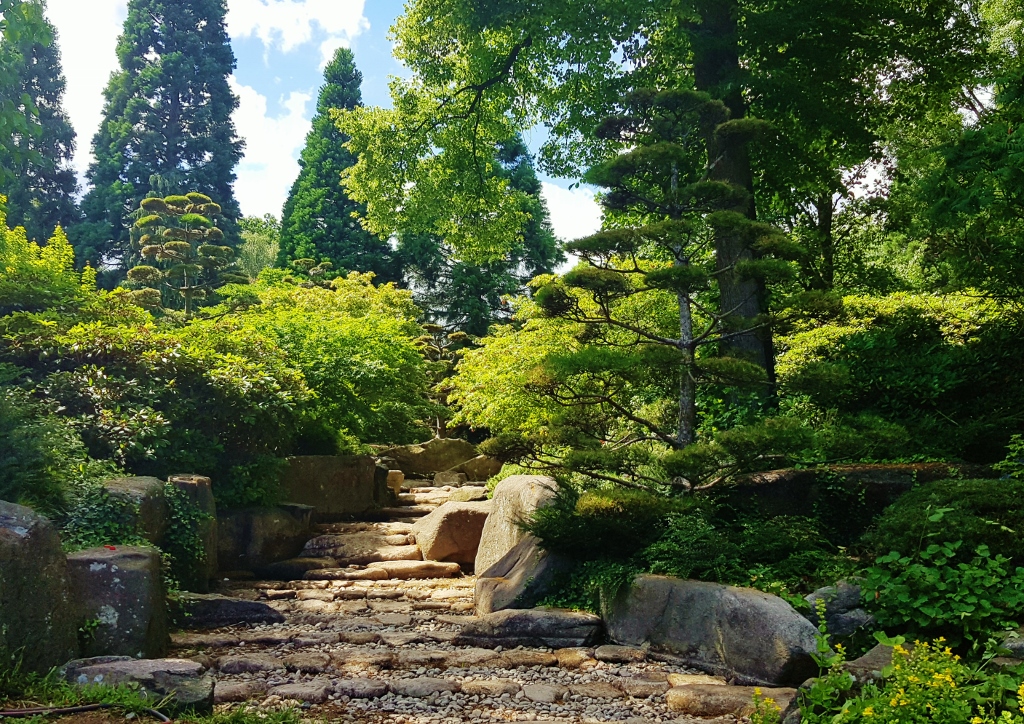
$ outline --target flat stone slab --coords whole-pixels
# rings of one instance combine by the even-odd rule
[[[753,701],[755,690],[760,691],[763,697],[772,699],[777,706],[784,711],[796,696],[798,690],[791,688],[774,688],[738,686],[712,686],[691,685],[671,688],[666,695],[666,702],[669,710],[689,716],[702,717],[713,717],[730,715],[740,717],[749,716],[754,710]]]
[[[597,648],[594,653],[596,660],[613,663],[637,663],[645,661],[647,657],[646,652],[642,649],[628,646],[610,645],[604,645]]]
[[[427,561],[383,561],[369,564],[367,568],[386,571],[389,577],[402,580],[440,578],[449,578],[461,575],[461,568],[458,563]]]
[[[667,681],[656,681],[647,679],[633,678],[622,678],[617,682],[626,695],[637,698],[647,698],[653,696],[660,696],[666,693],[671,687]]]
[[[520,691],[520,685],[513,681],[505,679],[497,679],[493,680],[480,680],[464,682],[461,687],[462,693],[471,696],[475,695],[487,697],[499,697],[504,694],[509,694],[514,695]]]
[[[330,683],[326,681],[318,681],[314,681],[294,683],[274,687],[269,690],[269,694],[279,696],[283,699],[295,700],[315,704],[321,704],[327,700],[332,690]]]
[[[220,681],[216,683],[214,691],[214,704],[242,702],[260,697],[266,693],[267,687],[266,682],[257,681],[238,682]]]
[[[550,704],[558,702],[568,693],[568,689],[562,685],[542,684],[528,684],[522,689],[525,696],[531,701],[538,703],[546,703]]]
[[[285,663],[271,655],[267,654],[254,653],[252,654],[225,656],[218,659],[217,665],[218,670],[225,674],[239,674],[263,672],[282,670],[286,668]]]
[[[141,660],[128,657],[95,657],[90,659],[81,659],[69,662],[60,669],[61,675],[67,682],[81,685],[98,684],[113,686],[124,684],[135,685],[142,691],[158,700],[169,697],[175,709],[193,708],[197,711],[210,712],[213,706],[215,681],[202,664],[191,660],[170,658]]]
[[[241,624],[283,623],[286,617],[266,603],[258,601],[229,597],[217,594],[204,594],[182,593],[179,598],[179,609],[181,613],[178,623],[184,628],[191,629],[218,628]]]
[[[454,644],[493,648],[500,645],[506,648],[514,648],[518,646],[554,648],[584,647],[597,641],[603,631],[601,618],[592,614],[552,609],[507,609],[475,618],[464,624]]]
[[[391,681],[390,688],[393,693],[400,696],[423,698],[442,692],[458,692],[460,687],[456,682],[438,678],[428,677],[420,677],[412,679],[397,679]]]
[[[363,699],[378,698],[384,696],[388,691],[388,687],[385,682],[373,679],[363,678],[355,678],[342,680],[335,683],[334,688],[335,693],[340,696],[345,696],[355,699]]]

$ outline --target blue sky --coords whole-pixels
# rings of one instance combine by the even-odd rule
[[[297,160],[315,108],[324,65],[339,45],[351,47],[364,77],[363,98],[367,105],[389,105],[388,78],[406,72],[393,56],[387,36],[390,27],[403,10],[404,0],[228,0],[228,29],[238,63],[231,82],[242,103],[234,118],[240,136],[246,140],[246,155],[239,167],[235,191],[245,215],[279,214],[287,193],[298,171]],[[77,168],[82,175],[91,159],[90,143],[101,119],[103,86],[116,66],[115,44],[127,11],[127,0],[48,0],[48,15],[57,28],[68,87],[65,103],[78,134]],[[578,237],[597,229],[600,214],[589,189],[569,189],[572,180],[544,178],[543,192],[557,233],[565,239]]]

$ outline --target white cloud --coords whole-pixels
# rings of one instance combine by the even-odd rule
[[[366,0],[230,0],[227,21],[231,38],[255,37],[261,40],[268,50],[274,46],[286,53],[325,34],[326,40],[319,38],[323,66],[328,62],[337,48],[348,45],[352,39],[369,29],[369,22],[363,13]]]
[[[49,0],[47,15],[58,31],[62,63],[67,82],[65,105],[77,134],[75,166],[81,177],[92,159],[91,148],[92,137],[99,128],[104,100],[102,94],[111,72],[117,68],[116,42],[127,14],[127,0]]]
[[[269,116],[267,98],[251,87],[239,84],[233,76],[229,79],[233,91],[240,97],[240,105],[234,116],[239,135],[246,141],[245,155],[237,170],[238,176],[235,186],[235,194],[244,215],[261,215],[269,213],[279,216],[291,185],[298,174],[298,163],[296,159],[310,126],[305,109],[312,98],[311,94],[293,91],[281,101],[286,113],[276,118]]]
[[[595,193],[587,188],[566,189],[549,182],[542,182],[541,194],[549,209],[552,225],[557,236],[564,241],[568,241],[592,234],[601,229],[602,211],[595,199]]]

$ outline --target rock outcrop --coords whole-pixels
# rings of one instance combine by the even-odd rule
[[[475,563],[475,571],[485,571],[496,563],[521,541],[525,535],[520,526],[534,511],[550,502],[556,494],[557,482],[548,476],[516,475],[505,479],[496,486],[492,499],[492,510],[485,523]]]
[[[104,482],[103,487],[110,497],[126,502],[132,510],[133,523],[135,528],[146,540],[155,545],[160,545],[164,538],[170,519],[170,510],[165,492],[165,483],[154,477],[126,477],[112,479]]]
[[[336,521],[378,510],[387,506],[390,501],[387,480],[387,470],[379,474],[376,462],[371,456],[299,456],[289,458],[280,478],[286,501],[312,506],[314,521]]]
[[[79,605],[84,622],[90,624],[88,636],[84,637],[82,654],[86,656],[128,656],[136,658],[158,658],[166,654],[168,643],[168,614],[163,582],[161,557],[155,547],[105,546],[74,552],[68,556],[68,568],[72,594]]]
[[[798,685],[818,671],[812,655],[816,650],[816,628],[782,599],[757,590],[643,574],[615,597],[603,602],[604,616],[610,639],[618,643],[636,646],[648,645],[652,650],[676,655],[690,665],[717,673],[736,675],[750,684]]]
[[[77,635],[79,616],[69,594],[66,559],[56,530],[49,520],[22,506],[0,501],[0,656],[21,655],[24,671],[42,673],[78,655]]]
[[[381,452],[381,456],[394,461],[397,467],[408,477],[431,476],[436,473],[449,470],[478,456],[475,446],[463,440],[452,438],[445,439],[433,439],[423,444],[394,447]]]
[[[185,574],[179,574],[182,579],[177,582],[186,590],[204,593],[209,591],[209,583],[216,577],[218,564],[217,511],[210,478],[198,475],[180,474],[170,476],[167,481],[181,492],[188,501],[202,517],[198,525],[198,536],[202,546],[196,569]]]
[[[253,508],[225,511],[218,513],[218,558],[219,570],[224,571],[254,570],[275,562],[296,557],[302,550],[310,535],[310,508],[303,506],[281,506],[273,508]]]

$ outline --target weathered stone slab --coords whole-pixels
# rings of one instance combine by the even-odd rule
[[[180,595],[178,603],[178,622],[181,627],[190,629],[217,628],[230,625],[262,623],[283,623],[285,619],[283,615],[267,604],[262,602],[229,597],[216,594],[195,594],[188,593]]]
[[[499,646],[506,648],[514,648],[518,646],[531,647],[564,648],[588,646],[597,641],[602,633],[602,623],[600,618],[592,614],[551,609],[514,610],[510,609],[478,617],[463,625],[460,634],[455,640],[456,645],[465,645],[492,648]],[[550,655],[554,663],[558,660]]]
[[[297,557],[310,537],[310,520],[311,508],[300,506],[280,506],[273,508],[253,508],[218,512],[218,564],[221,571],[255,570],[275,562]]]
[[[169,696],[176,710],[193,709],[200,713],[211,712],[214,699],[214,677],[198,662],[182,659],[135,659],[128,657],[96,657],[68,662],[61,670],[62,677],[68,682],[81,685],[100,684],[109,686],[126,685],[138,686],[140,690],[157,701]]]
[[[693,685],[673,688],[666,693],[666,703],[669,710],[683,715],[703,718],[725,716],[747,717],[755,710],[753,704],[756,687],[738,686],[707,686]],[[792,688],[763,688],[759,690],[762,696],[773,701],[784,712],[798,692]]]
[[[12,653],[21,651],[23,668],[28,672],[44,673],[78,655],[77,629],[82,622],[69,593],[67,562],[56,530],[50,521],[26,507],[0,501],[0,651]]]
[[[297,456],[288,458],[286,468],[282,471],[281,482],[286,500],[314,507],[313,518],[317,521],[335,521],[381,509],[389,503],[387,473],[378,476],[376,460],[370,456]]]
[[[168,644],[168,613],[164,589],[161,556],[154,547],[105,546],[75,552],[68,555],[68,568],[71,590],[86,622],[95,622],[89,636],[85,638],[82,653],[87,656],[129,656],[137,658],[158,658],[166,655]]]
[[[573,564],[568,559],[549,553],[541,548],[537,539],[531,535],[526,535],[504,556],[485,571],[479,572],[475,590],[476,611],[481,615],[501,610],[532,608],[552,592],[559,577],[569,571]]]

